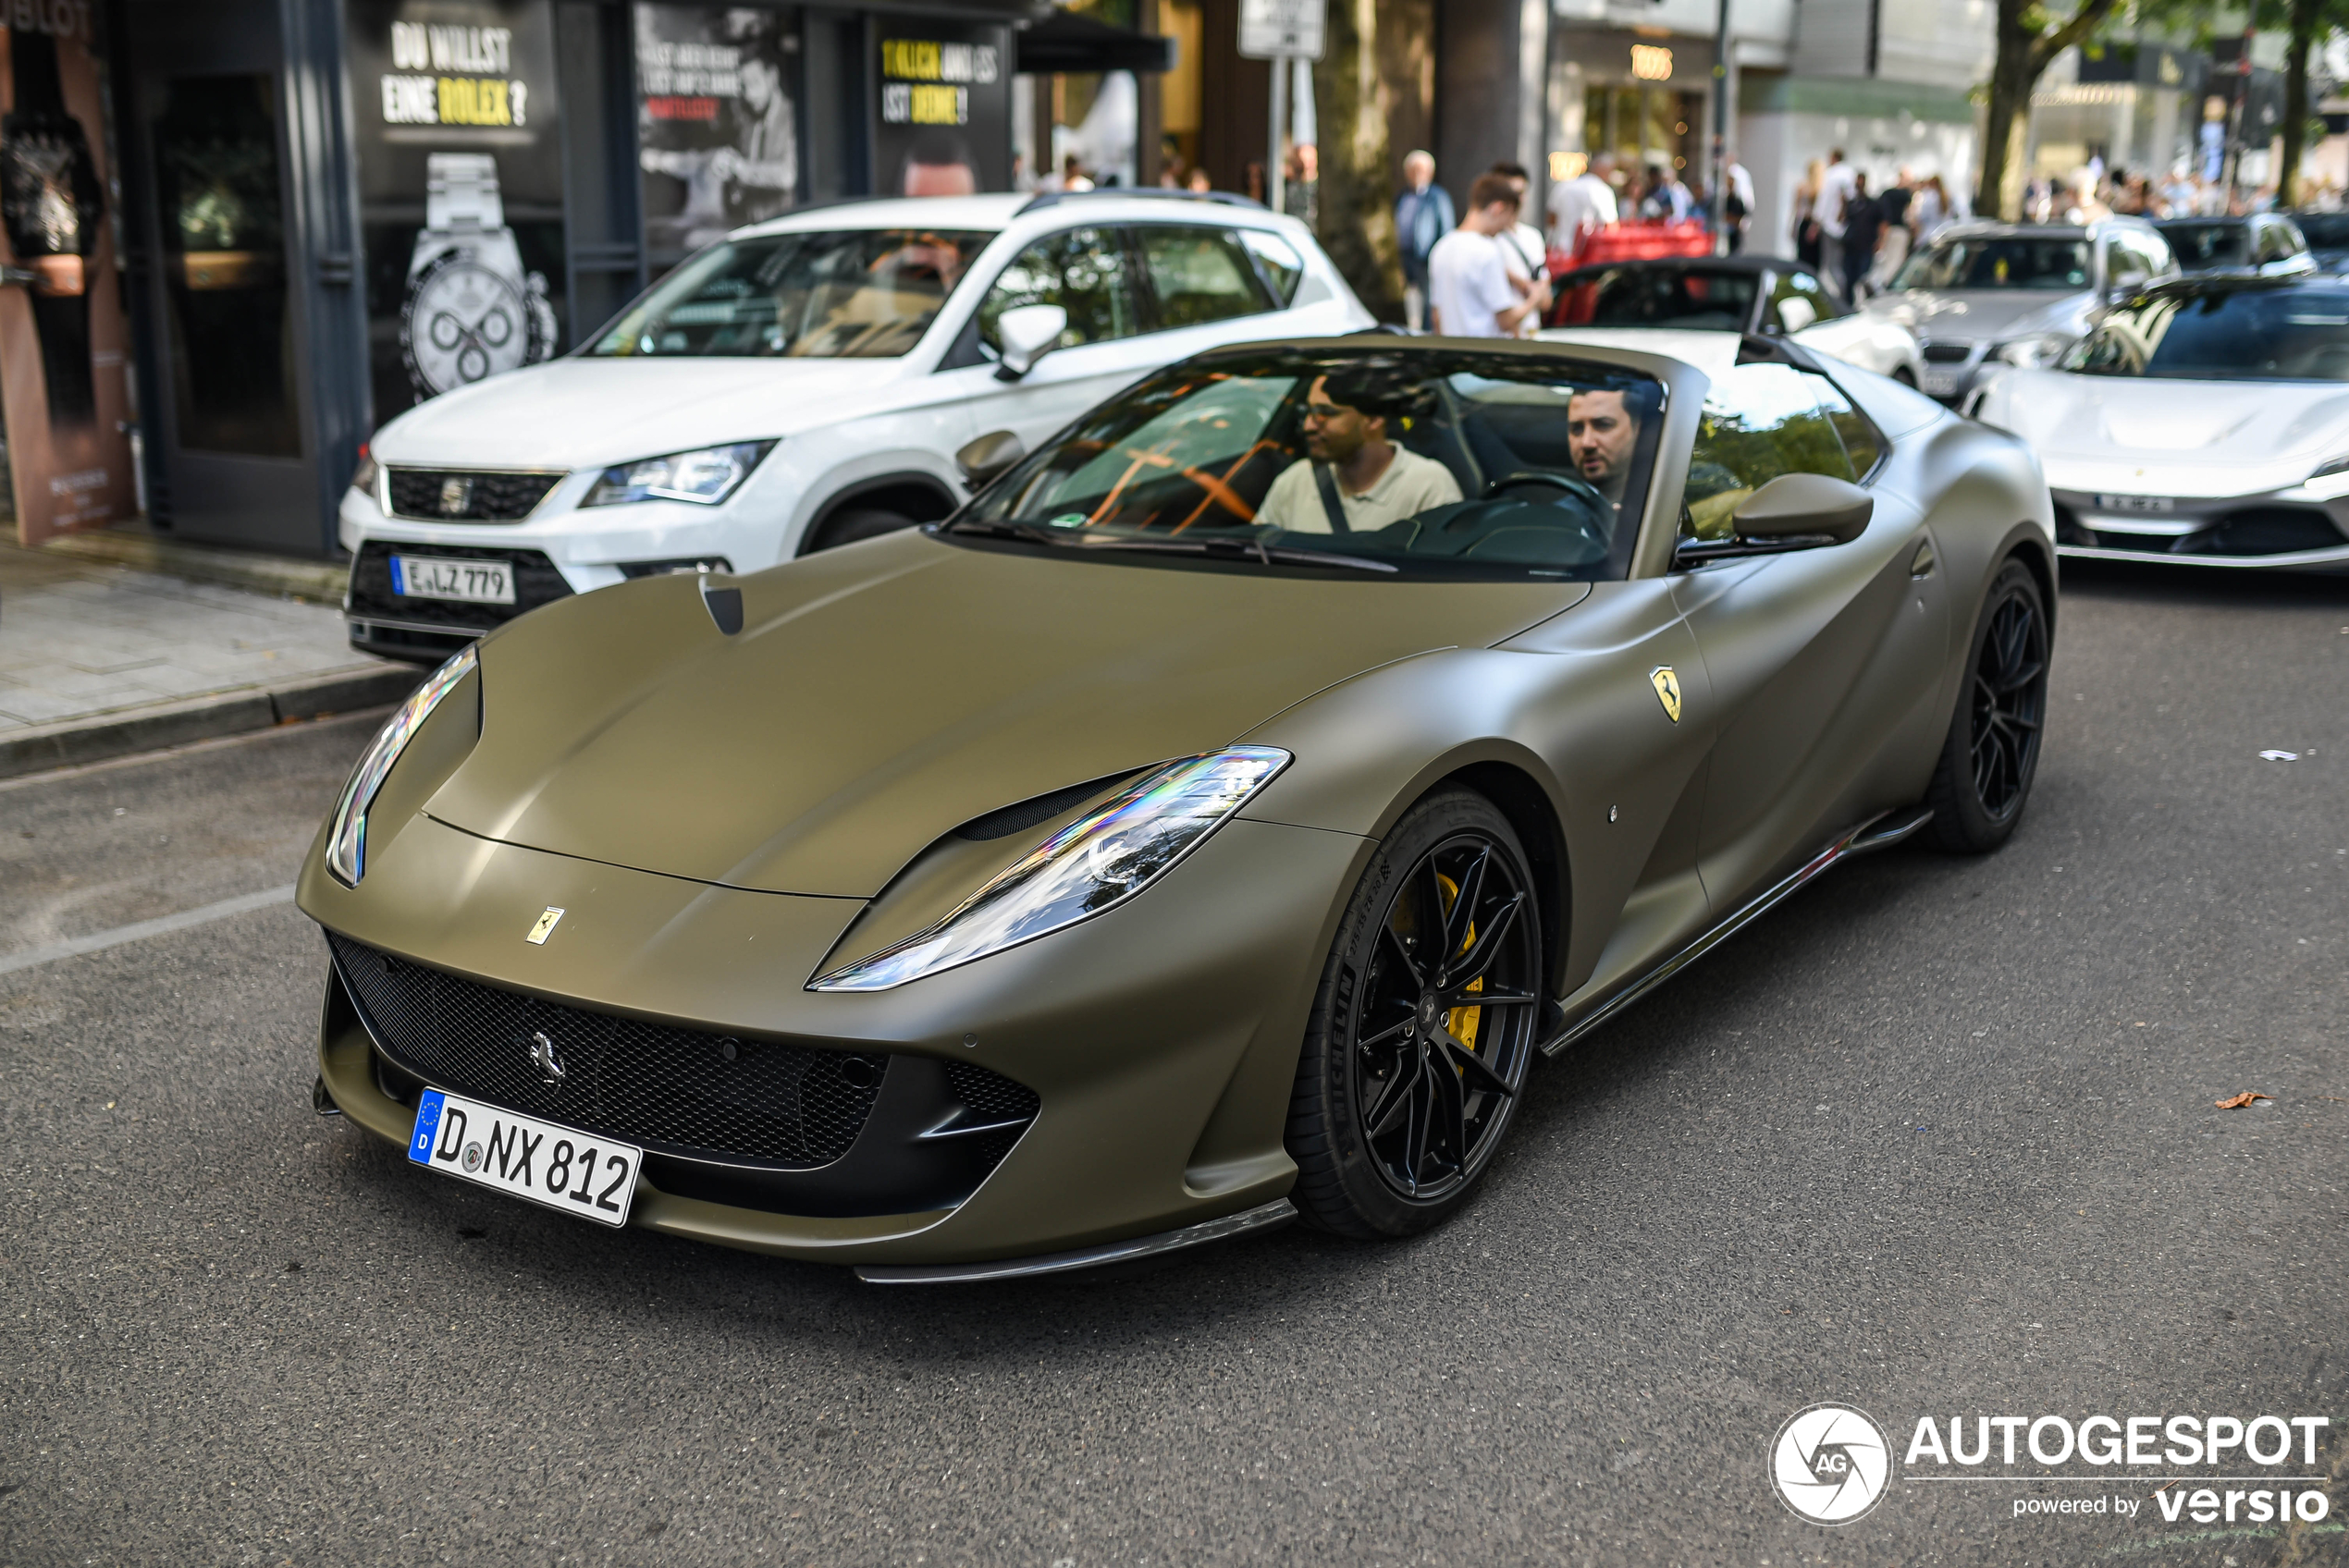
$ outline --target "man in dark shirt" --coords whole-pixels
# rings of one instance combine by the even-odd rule
[[[1864,172],[1854,175],[1854,190],[1846,202],[1841,281],[1846,300],[1855,305],[1859,302],[1861,283],[1873,264],[1885,219],[1879,199],[1870,195]]]

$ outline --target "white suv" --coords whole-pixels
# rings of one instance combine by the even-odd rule
[[[867,201],[801,213],[744,229],[689,259],[573,354],[449,392],[401,414],[377,433],[340,508],[339,539],[354,558],[346,606],[353,645],[388,655],[436,660],[471,638],[548,600],[663,570],[761,569],[788,557],[944,516],[1019,449],[999,440],[954,456],[980,437],[1009,430],[1027,448],[1141,374],[1206,349],[1245,340],[1341,335],[1373,322],[1301,223],[1234,200],[1105,190],[1083,194]]]

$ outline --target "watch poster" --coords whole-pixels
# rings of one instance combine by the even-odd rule
[[[136,416],[128,374],[128,332],[105,198],[110,176],[105,163],[104,87],[91,31],[93,8],[83,5],[0,7],[0,409],[18,540],[26,545],[129,517],[138,509],[129,430]]]
[[[796,204],[803,188],[802,44],[797,13],[791,10],[640,4],[633,7],[639,154],[648,265],[658,274],[736,227],[778,215]]]
[[[562,160],[549,0],[349,0],[346,9],[347,60],[357,145],[374,421],[377,426],[430,397],[552,357],[561,346],[565,301]]]
[[[1011,35],[1006,27],[910,17],[877,18],[879,82],[875,150],[876,190],[891,195],[948,195],[1010,190]]]

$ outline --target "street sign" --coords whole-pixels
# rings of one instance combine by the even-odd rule
[[[1241,0],[1238,31],[1238,53],[1246,58],[1321,60],[1324,51],[1326,0]]]

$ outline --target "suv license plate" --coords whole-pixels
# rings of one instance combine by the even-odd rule
[[[424,1093],[407,1153],[411,1162],[613,1227],[626,1224],[642,1156],[641,1149],[429,1088]]]
[[[516,601],[511,563],[507,561],[394,555],[390,558],[391,583],[396,595],[512,606]]]
[[[2098,494],[2096,498],[2098,508],[2112,513],[2167,514],[2174,511],[2174,499],[2169,496],[2137,495]]]

